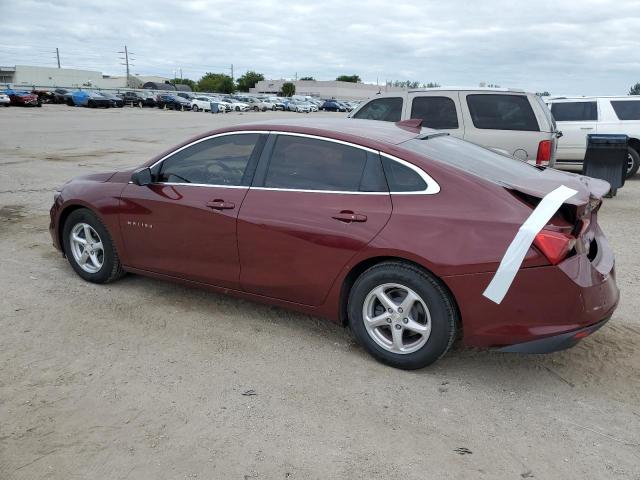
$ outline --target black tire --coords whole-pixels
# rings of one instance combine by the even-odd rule
[[[111,282],[120,278],[125,274],[120,262],[119,257],[112,240],[111,236],[106,228],[97,216],[89,209],[82,208],[72,212],[66,220],[63,229],[63,239],[64,251],[71,266],[80,277],[89,282],[102,284]],[[98,234],[103,245],[103,260],[102,267],[96,273],[90,273],[84,270],[78,263],[72,253],[70,241],[70,234],[72,230],[79,223],[85,223],[91,226]]]
[[[640,165],[640,155],[636,149],[629,147],[628,152],[631,159],[633,163],[631,167],[627,170],[626,175],[627,179],[631,177],[637,173],[639,169]]]
[[[459,320],[457,310],[450,295],[436,278],[416,266],[400,262],[384,262],[370,268],[360,275],[349,293],[348,306],[349,327],[358,342],[375,358],[382,363],[398,368],[409,370],[422,368],[433,363],[446,354],[454,341]],[[378,286],[391,283],[399,284],[409,288],[419,295],[429,310],[431,322],[431,331],[425,344],[414,353],[394,353],[380,346],[367,331],[363,314],[364,303],[371,291]]]
[[[194,104],[191,109],[192,111],[197,112],[198,112],[199,107],[198,106]]]

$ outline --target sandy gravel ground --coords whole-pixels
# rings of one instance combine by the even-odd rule
[[[636,177],[602,207],[600,220],[616,252],[621,305],[608,325],[572,350],[541,357],[457,349],[431,368],[411,373],[377,364],[353,342],[347,330],[314,318],[132,275],[105,287],[83,282],[52,247],[46,226],[54,188],[73,176],[139,164],[157,152],[192,135],[231,122],[297,114],[265,113],[214,115],[200,113],[129,109],[93,110],[47,105],[40,109],[0,108],[0,480],[67,479],[429,479],[640,479],[640,178]]]

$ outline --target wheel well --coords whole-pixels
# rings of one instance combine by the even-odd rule
[[[640,140],[635,138],[630,138],[629,141],[629,146],[635,150],[636,150],[637,153],[640,154]]]
[[[58,239],[61,250],[65,253],[64,250],[63,232],[66,221],[69,216],[72,212],[81,209],[88,208],[82,205],[69,205],[61,212],[58,223]]]
[[[351,289],[359,276],[367,270],[375,265],[385,262],[391,261],[404,263],[415,267],[427,273],[437,280],[445,291],[449,294],[457,313],[461,324],[457,327],[460,329],[459,335],[461,336],[462,332],[462,326],[463,320],[461,316],[457,300],[446,284],[436,275],[433,272],[419,264],[401,257],[387,256],[376,257],[368,258],[357,264],[349,271],[342,284],[340,296],[340,321],[343,326],[346,326],[348,321],[348,311],[347,306],[349,294]]]

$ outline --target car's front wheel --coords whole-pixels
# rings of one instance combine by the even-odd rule
[[[64,250],[70,264],[77,274],[85,280],[95,283],[107,283],[122,277],[124,273],[115,247],[109,233],[98,217],[90,210],[82,208],[72,212],[67,219],[63,228],[63,236]]]
[[[630,147],[628,150],[628,158],[626,174],[626,178],[629,178],[637,173],[640,166],[640,155],[636,149]]]
[[[199,107],[198,106],[194,104],[192,107],[192,111],[197,112],[199,111]]]
[[[374,266],[365,271],[357,280],[351,290],[348,301],[349,325],[354,335],[370,354],[380,361],[391,366],[404,369],[417,369],[427,366],[442,357],[450,348],[455,338],[458,321],[458,314],[450,295],[435,277],[415,266],[399,262],[386,262]]]

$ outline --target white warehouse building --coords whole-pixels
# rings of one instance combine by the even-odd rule
[[[82,87],[105,88],[127,88],[127,76],[110,76],[98,71],[36,66],[16,65],[14,66],[0,66],[0,86],[9,85],[17,87],[70,87],[77,88]],[[163,83],[169,79],[163,77],[130,75],[130,88],[141,88],[144,83],[151,82]]]

